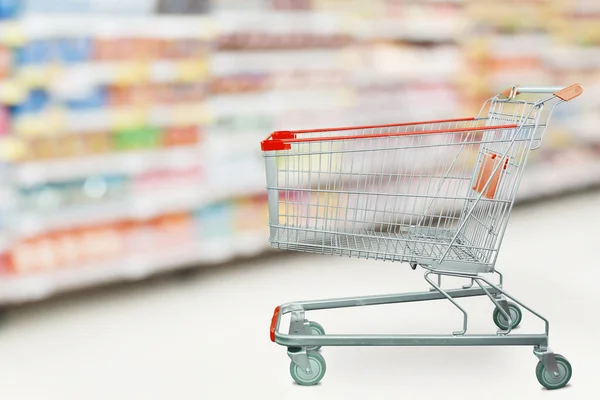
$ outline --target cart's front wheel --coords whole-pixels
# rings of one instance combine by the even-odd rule
[[[309,322],[311,329],[311,334],[314,335],[325,335],[325,333],[324,329],[319,323],[312,321]],[[307,350],[319,351],[318,350],[322,347],[318,345],[317,346],[313,346],[307,347]]]
[[[292,361],[290,367],[290,374],[296,383],[303,386],[310,386],[315,385],[321,381],[326,371],[326,364],[324,358],[319,352],[309,351],[307,353],[311,371],[309,372],[298,366]]]
[[[520,323],[522,319],[522,313],[520,309],[516,304],[512,303],[508,303],[509,313],[512,322],[511,329],[516,328]],[[493,313],[493,320],[497,327],[503,330],[507,330],[509,326],[508,320],[497,307]]]
[[[559,354],[555,354],[555,357],[559,373],[558,377],[547,370],[543,363],[539,361],[536,368],[536,376],[540,384],[549,390],[558,389],[567,385],[572,375],[572,367],[566,358]]]

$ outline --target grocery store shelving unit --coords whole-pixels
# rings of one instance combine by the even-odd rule
[[[100,11],[36,12],[0,21],[0,102],[10,113],[10,131],[0,135],[2,194],[0,252],[5,254],[0,265],[0,305],[38,300],[62,291],[119,280],[136,279],[188,265],[214,264],[239,256],[251,256],[268,250],[262,158],[258,144],[271,130],[386,123],[474,115],[483,100],[512,83],[559,84],[580,81],[586,86],[586,97],[558,115],[543,148],[534,153],[518,198],[527,200],[600,183],[598,100],[593,94],[598,83],[597,17],[582,18],[578,10],[589,11],[595,2],[524,2],[519,15],[503,3],[468,0],[314,0],[310,1],[230,0],[216,2],[207,14],[154,14],[155,7],[175,7],[174,3],[149,0],[132,2],[122,12],[96,1]],[[66,61],[43,61],[44,45],[57,39]],[[1,64],[2,54],[13,54],[10,71]],[[32,0],[31,7],[50,7],[50,3]],[[157,50],[158,43],[170,43],[169,50]]]
[[[195,264],[209,264],[265,251],[267,247],[262,179],[256,165],[243,165],[253,178],[242,176],[240,180],[224,179],[227,167],[213,158],[206,126],[210,123],[206,107],[210,55],[215,36],[214,21],[205,15],[123,15],[115,17],[96,13],[82,13],[26,14],[0,25],[0,37],[13,56],[13,70],[0,84],[0,101],[11,113],[10,130],[2,138],[5,183],[11,188],[3,198],[13,206],[1,214],[6,227],[3,244],[7,254],[2,263],[0,285],[0,305],[36,300],[64,291],[124,279],[138,279],[154,273]],[[40,93],[47,96],[44,107],[36,107],[31,97]],[[59,61],[47,54],[51,44],[62,51]],[[100,102],[94,96],[99,89],[108,92]],[[158,41],[164,48],[153,48]]]

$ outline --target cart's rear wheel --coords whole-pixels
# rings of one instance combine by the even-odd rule
[[[536,368],[536,376],[540,384],[549,390],[559,389],[567,385],[572,375],[572,367],[566,358],[558,354],[554,354],[559,372],[559,376],[557,377],[546,369],[543,363],[539,361]]]
[[[319,323],[312,321],[309,322],[311,329],[311,334],[314,335],[324,335],[325,333],[324,329]],[[311,347],[307,347],[307,350],[317,351],[322,347],[320,346],[309,346]]]
[[[324,358],[320,353],[313,351],[307,351],[308,361],[311,369],[310,373],[299,367],[292,361],[290,365],[290,374],[296,383],[303,386],[310,386],[315,385],[321,381],[326,371],[326,364]]]
[[[509,313],[512,321],[511,329],[516,328],[520,323],[522,319],[522,313],[520,309],[516,304],[512,303],[508,303]],[[497,327],[503,330],[507,330],[509,326],[507,318],[502,314],[498,308],[496,308],[493,313],[493,320]]]

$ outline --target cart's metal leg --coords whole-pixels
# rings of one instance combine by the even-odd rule
[[[535,356],[541,361],[546,368],[548,372],[552,373],[556,377],[560,377],[560,372],[556,361],[555,354],[548,348],[544,349],[539,346],[535,346],[533,351]]]
[[[438,284],[438,285],[441,289],[441,282],[442,278],[441,274],[437,274],[438,280],[437,278]],[[434,287],[429,288],[430,291],[436,291],[436,288]]]
[[[306,348],[290,348],[287,353],[291,360],[299,367],[305,370],[307,374],[312,374],[312,372],[308,358]]]
[[[499,275],[499,282],[498,286],[501,287],[502,287],[503,283],[503,274],[498,271],[499,270],[494,270],[494,273]]]
[[[508,304],[505,297],[502,293],[498,292],[494,292],[496,293],[492,293],[495,299],[497,299],[500,303],[503,308],[506,312],[509,312],[508,305]],[[498,287],[502,288],[503,282],[503,274],[496,270],[494,270],[493,273],[498,275],[499,276],[499,280]]]
[[[440,286],[436,285],[429,277],[432,272],[427,270],[424,277],[427,282],[431,285],[441,294],[445,297],[460,310],[463,314],[463,329],[460,331],[454,331],[452,335],[464,335],[467,330],[468,314],[449,294],[442,290]]]

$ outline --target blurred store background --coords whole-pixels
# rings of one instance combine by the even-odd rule
[[[114,281],[143,278],[157,272],[213,264],[264,253],[268,249],[267,214],[264,171],[259,142],[273,130],[384,123],[475,116],[484,100],[513,84],[554,86],[581,83],[586,90],[579,100],[558,108],[542,148],[533,154],[519,193],[519,200],[532,200],[600,184],[600,3],[596,0],[501,1],[463,0],[209,0],[0,0],[0,306],[42,299],[59,292]]]

